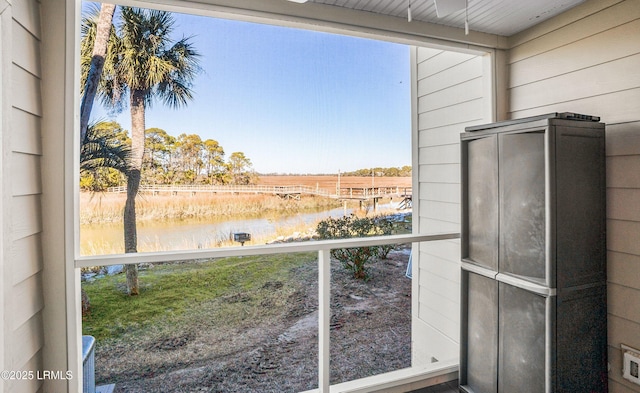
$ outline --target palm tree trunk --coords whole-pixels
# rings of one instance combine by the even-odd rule
[[[96,30],[96,34],[90,68],[88,73],[81,104],[80,129],[80,137],[81,143],[85,139],[88,123],[94,100],[101,77],[106,55],[112,24],[113,17],[116,6],[114,4],[102,3]]]
[[[137,169],[131,169],[128,174],[127,179],[127,197],[124,210],[124,229],[125,253],[137,253],[137,232],[135,206],[135,198],[138,192],[140,180],[140,171]],[[127,290],[129,295],[139,295],[138,269],[136,264],[127,264],[125,269],[127,285]]]
[[[137,253],[137,233],[135,203],[135,199],[139,189],[144,149],[145,115],[144,91],[136,90],[132,90],[130,94],[131,122],[131,136],[132,144],[130,168],[127,178],[127,197],[124,212],[124,231],[125,253]],[[128,264],[126,269],[127,287],[129,295],[139,295],[139,286],[137,265],[133,264]]]

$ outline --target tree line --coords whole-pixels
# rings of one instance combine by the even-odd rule
[[[203,140],[199,135],[182,133],[176,137],[159,128],[150,128],[145,130],[144,152],[141,171],[141,184],[212,184],[225,185],[229,184],[240,185],[255,184],[258,178],[253,168],[251,160],[242,152],[233,152],[226,158],[224,149],[216,140],[210,139]],[[80,186],[83,191],[104,191],[109,187],[126,185],[127,179],[122,170],[110,166],[99,165],[85,168],[81,171]],[[119,123],[111,121],[89,125],[89,132],[92,138],[100,138],[113,146],[118,146],[125,151],[131,149],[131,139],[127,131],[123,129]]]
[[[342,175],[347,176],[355,176],[364,177],[368,176],[383,177],[410,177],[412,174],[412,166],[403,166],[401,167],[379,167],[360,169],[353,171],[347,172],[343,172]]]
[[[144,153],[142,160],[141,177],[141,184],[171,184],[190,185],[194,184],[213,185],[241,185],[256,184],[259,178],[253,167],[251,160],[242,152],[233,152],[227,158],[223,147],[214,139],[203,140],[199,135],[182,133],[176,137],[159,128],[150,128],[145,130]],[[88,140],[83,146],[87,153],[83,163],[92,163],[92,165],[83,164],[81,168],[80,183],[81,190],[98,192],[105,191],[108,187],[123,186],[127,183],[125,163],[128,159],[125,153],[131,150],[131,139],[128,132],[122,128],[120,124],[114,121],[102,121],[88,126]],[[411,177],[411,165],[401,167],[381,167],[367,168],[341,173],[342,176]],[[121,162],[119,166],[113,163],[96,165],[97,159],[94,152],[112,152],[117,149]],[[107,145],[110,149],[98,149]],[[112,161],[115,155],[111,153]]]

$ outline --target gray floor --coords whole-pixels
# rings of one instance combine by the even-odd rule
[[[458,381],[452,381],[443,384],[429,387],[413,391],[408,393],[458,393]],[[115,387],[115,383],[110,385],[104,385],[96,387],[96,393],[112,393]]]
[[[452,381],[443,384],[424,388],[410,392],[411,393],[459,393],[458,385],[458,381]]]

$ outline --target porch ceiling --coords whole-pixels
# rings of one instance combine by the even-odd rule
[[[468,0],[468,18],[471,30],[508,37],[561,13],[586,1],[584,0],[485,0]],[[407,10],[410,0],[308,0],[307,3],[314,3],[396,17],[407,18]],[[452,0],[411,0],[412,20],[426,22],[464,29],[465,11],[461,10],[439,18],[436,12],[436,3],[446,3]]]

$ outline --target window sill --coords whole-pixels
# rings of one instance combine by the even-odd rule
[[[458,379],[458,359],[447,362],[440,362],[419,367],[412,367],[351,381],[333,385],[330,386],[330,393],[398,393],[410,391],[440,384]],[[320,389],[314,389],[300,393],[318,393]]]

